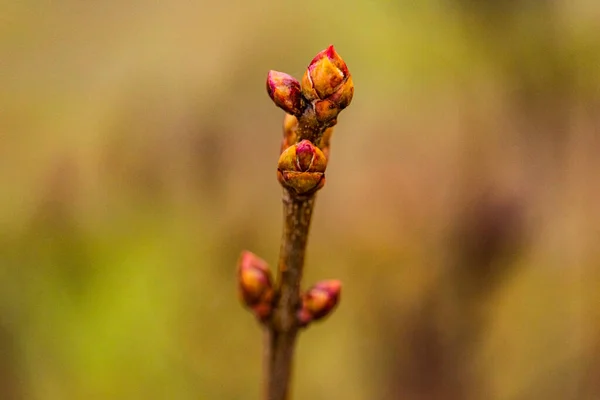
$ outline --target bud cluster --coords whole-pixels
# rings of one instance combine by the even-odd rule
[[[325,182],[324,174],[329,156],[330,141],[338,113],[350,104],[354,91],[352,78],[346,64],[333,47],[331,46],[317,54],[306,69],[301,82],[286,73],[275,71],[269,71],[266,85],[268,94],[276,105],[286,112],[283,126],[284,134],[281,146],[281,154],[278,165],[278,179],[284,188],[297,195],[309,195],[322,188]],[[318,134],[310,138],[314,143],[305,139],[298,131],[302,122],[304,127],[309,126],[318,130]]]
[[[332,46],[328,48],[318,53],[311,62],[303,75],[301,82],[286,73],[271,70],[268,74],[266,86],[269,95],[275,104],[288,114],[300,118],[308,108],[314,110],[314,116],[318,123],[330,126],[334,125],[337,115],[350,104],[354,93],[354,87],[351,75],[346,64]]]
[[[243,251],[238,262],[238,286],[239,296],[244,305],[250,309],[257,319],[264,323],[269,319],[273,311],[273,297],[274,293],[271,273],[266,262],[254,254],[248,251]],[[337,280],[325,280],[317,283],[302,294],[301,304],[297,314],[297,320],[300,327],[307,327],[311,322],[321,320],[330,315],[336,307],[340,299],[341,287],[341,282]]]

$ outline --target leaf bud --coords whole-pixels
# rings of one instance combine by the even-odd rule
[[[333,46],[329,46],[328,48],[318,53],[309,65],[302,78],[301,88],[303,96],[314,105],[316,116],[319,121],[324,123],[336,118],[340,111],[347,107],[350,103],[352,99],[354,91],[354,87],[351,75],[346,64],[336,51]]]
[[[301,326],[307,326],[310,322],[322,319],[331,314],[339,302],[341,289],[341,282],[337,280],[320,281],[304,293],[302,297],[302,305],[298,315],[298,319]]]
[[[289,114],[300,116],[304,110],[306,104],[301,92],[300,83],[293,77],[285,73],[272,70],[268,73],[266,88],[269,95],[275,104]]]
[[[266,262],[254,254],[248,251],[243,251],[238,262],[238,280],[240,297],[248,307],[252,307],[262,302],[269,297],[272,290],[272,284],[271,273]]]
[[[284,150],[279,159],[278,166],[278,179],[282,186],[299,194],[309,194],[321,188],[325,182],[325,178],[324,174],[327,164],[327,160],[322,151],[307,140],[304,140],[299,143],[293,145]]]

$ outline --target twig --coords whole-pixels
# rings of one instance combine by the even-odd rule
[[[331,135],[339,112],[348,106],[353,96],[353,82],[346,65],[332,46],[318,54],[309,65],[301,83],[285,73],[270,70],[267,81],[267,90],[274,103],[288,113],[284,121],[284,135],[278,167],[278,179],[283,187],[283,202],[284,216],[283,233],[276,281],[273,286],[270,272],[265,262],[252,253],[244,252],[238,264],[239,288],[243,301],[254,313],[264,326],[265,334],[265,396],[266,400],[288,400],[295,344],[299,329],[330,314],[338,303],[341,286],[338,280],[321,281],[302,294],[300,287],[303,273],[305,253],[316,192],[324,186]]]

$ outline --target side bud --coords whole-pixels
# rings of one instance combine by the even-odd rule
[[[324,174],[327,164],[327,160],[322,151],[306,139],[285,149],[280,156],[278,164],[278,179],[282,186],[299,194],[310,194],[322,188],[325,182],[325,178]]]
[[[331,139],[333,134],[334,129],[333,125],[325,130],[321,139],[320,146],[319,146],[328,161],[329,159],[330,147],[331,143]]]
[[[281,148],[281,152],[282,152],[297,141],[297,133],[296,133],[298,125],[298,119],[294,116],[290,114],[286,114],[284,118],[283,127],[283,138]]]
[[[259,319],[264,320],[269,317],[272,309],[271,301],[273,294],[271,273],[266,262],[254,254],[248,251],[243,251],[238,261],[238,286],[240,298],[246,306],[250,308]]]
[[[350,103],[353,97],[354,89],[352,78],[346,64],[336,51],[333,46],[329,46],[328,48],[318,53],[309,65],[303,76],[301,87],[303,96],[314,105],[317,119],[321,122],[327,122],[336,118],[340,111],[346,108]]]
[[[276,105],[285,111],[286,113],[298,116],[302,114],[306,105],[301,93],[301,87],[299,81],[285,73],[271,70],[268,74],[266,87],[269,95]]]
[[[339,302],[341,289],[341,282],[337,280],[320,281],[302,295],[302,306],[298,314],[298,319],[301,326],[307,326],[310,322],[322,319],[331,314]]]

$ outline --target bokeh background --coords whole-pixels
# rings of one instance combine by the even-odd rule
[[[315,53],[333,43],[353,73],[356,90],[352,105],[342,113],[334,137],[326,187],[319,193],[307,255],[306,284],[332,277],[344,281],[342,304],[327,322],[310,327],[300,338],[295,368],[294,399],[518,400],[523,399],[600,399],[600,29],[600,4],[594,0],[485,0],[244,2],[240,1],[1,1],[0,8],[0,399],[259,399],[261,390],[261,331],[238,301],[234,276],[239,251],[249,249],[275,265],[281,231],[281,191],[275,177],[283,113],[269,101],[264,84],[269,68],[300,76]]]

